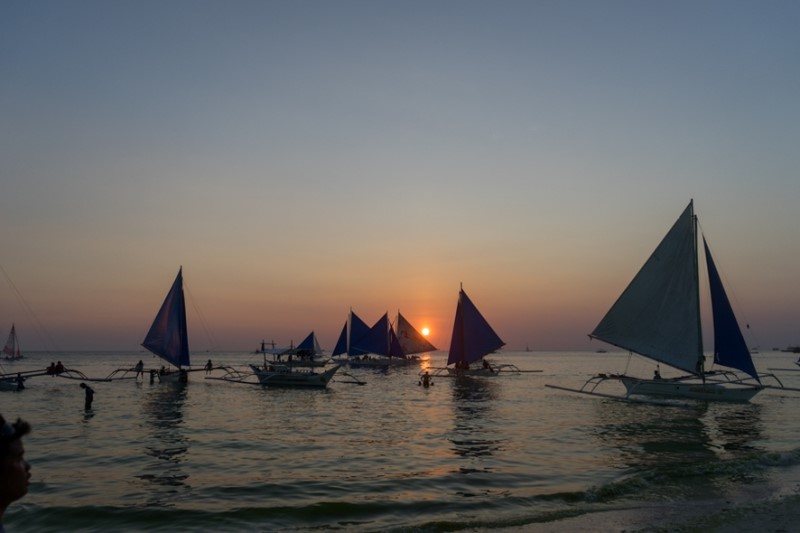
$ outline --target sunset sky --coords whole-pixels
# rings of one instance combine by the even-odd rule
[[[432,343],[447,350],[460,283],[511,349],[560,350],[601,348],[587,337],[691,199],[752,347],[768,349],[800,342],[800,1],[436,1],[396,1],[4,0],[0,10],[0,337],[16,322],[24,349],[137,349],[181,265],[184,272],[192,350],[254,350],[263,338],[284,345],[315,330],[324,348],[331,351],[350,308],[369,323],[399,310],[418,328],[430,327]]]

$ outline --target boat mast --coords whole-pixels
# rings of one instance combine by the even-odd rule
[[[692,258],[694,263],[693,268],[695,279],[695,284],[697,308],[698,347],[698,358],[696,366],[696,371],[701,377],[703,383],[705,383],[704,354],[703,349],[703,342],[702,325],[700,311],[700,286],[699,281],[698,234],[697,230],[698,224],[697,217],[694,213],[692,199],[693,242],[694,250]]]

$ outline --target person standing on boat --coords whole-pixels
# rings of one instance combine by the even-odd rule
[[[83,382],[79,384],[81,388],[85,389],[85,410],[90,410],[92,405],[94,394],[94,390]]]
[[[13,424],[7,423],[1,414],[0,417],[0,533],[4,532],[3,523],[3,517],[6,509],[13,502],[23,497],[28,491],[31,465],[24,459],[24,449],[21,438],[30,431],[30,425],[26,422],[19,419]]]
[[[141,374],[143,380],[144,378],[144,365],[142,360],[141,360],[136,364],[135,369],[136,373],[136,377],[137,381],[138,379]]]
[[[209,374],[213,369],[213,364],[211,359],[209,359],[204,368],[205,368],[206,374]]]
[[[657,368],[654,370],[654,374],[653,379],[656,380],[661,380],[662,378],[660,372],[660,365],[657,365]]]

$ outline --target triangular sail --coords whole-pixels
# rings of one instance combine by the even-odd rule
[[[17,337],[14,324],[13,323],[5,345],[2,351],[7,356],[14,358],[21,356],[21,352],[19,348]]]
[[[310,355],[319,355],[322,351],[314,332],[312,331],[296,348],[294,351],[296,353],[302,353]]]
[[[464,363],[472,363],[505,345],[463,290],[460,289],[447,364]]]
[[[358,340],[353,347],[354,348],[363,352],[378,355],[394,357],[405,357],[396,335],[394,331],[389,324],[388,313],[385,313],[369,330],[369,331]]]
[[[332,353],[333,356],[344,354],[351,356],[356,356],[363,355],[367,353],[354,347],[354,342],[364,336],[371,328],[351,310],[348,319],[345,323]]]
[[[733,311],[707,244],[704,237],[703,241],[708,271],[714,329],[714,363],[740,370],[750,375],[760,382],[749,351]]]
[[[641,269],[595,329],[590,336],[691,373],[702,373],[702,342],[699,313],[699,290],[697,270],[697,256],[693,205],[691,201],[684,211]]]
[[[389,357],[394,357],[401,358],[405,359],[407,355],[402,346],[397,335],[392,327],[390,325],[389,332]]]
[[[184,294],[182,284],[182,268],[178,274],[142,344],[148,350],[172,364],[179,367],[190,364]]]
[[[397,321],[397,336],[405,354],[413,354],[434,351],[438,349],[431,343],[417,330],[411,324],[403,315],[398,312]]]
[[[347,336],[348,328],[347,320],[343,327],[332,353],[332,356],[336,356],[347,353],[348,335]]]
[[[349,356],[355,356],[364,355],[369,352],[356,348],[353,344],[369,332],[370,328],[364,321],[353,312],[351,310],[350,317],[350,322],[348,344],[348,350],[347,352]]]

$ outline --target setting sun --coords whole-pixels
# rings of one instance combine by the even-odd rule
[[[421,334],[424,336],[428,336],[430,332],[429,328],[425,327],[424,326],[421,330]]]

